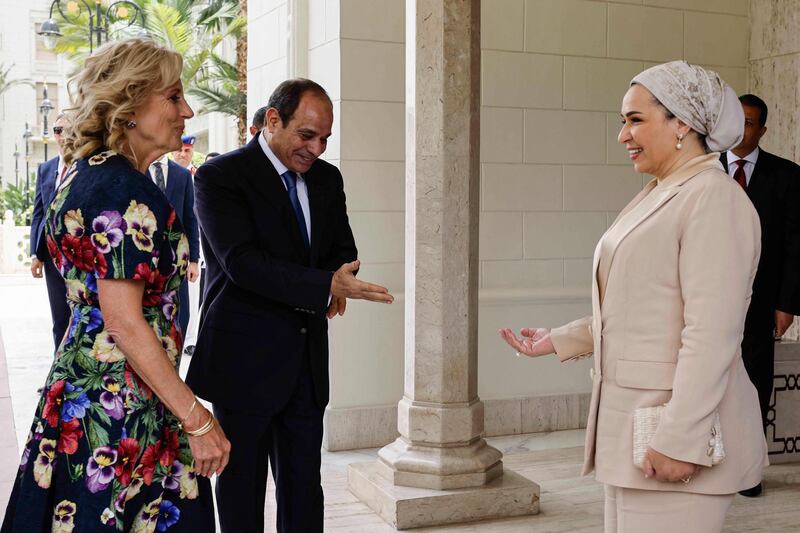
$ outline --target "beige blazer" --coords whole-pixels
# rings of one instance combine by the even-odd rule
[[[760,251],[760,229],[758,217],[745,192],[722,170],[717,153],[696,157],[661,181],[653,180],[623,210],[598,244],[594,255],[592,301],[593,315],[550,331],[557,356],[563,361],[595,354],[592,393],[586,436],[584,475],[595,469],[598,481],[621,487],[727,495],[759,484],[767,455],[756,391],[744,370],[740,348],[744,321]],[[688,483],[663,483],[647,478],[632,462],[632,415],[635,408],[667,404],[651,448],[673,458],[705,466]],[[721,464],[711,467],[710,441],[714,411],[719,412],[726,457]]]

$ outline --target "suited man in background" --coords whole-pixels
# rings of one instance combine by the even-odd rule
[[[190,311],[189,325],[184,338],[184,354],[188,356],[193,355],[197,336],[199,319],[202,312],[203,299],[205,286],[206,274],[206,270],[202,247],[200,247],[199,262],[199,275],[197,283],[197,287],[190,288],[190,298],[193,302]],[[212,151],[206,154],[205,161],[220,155],[220,153]],[[195,306],[194,303],[195,298],[197,302]]]
[[[66,291],[64,279],[50,259],[44,231],[46,212],[67,169],[63,156],[66,129],[70,125],[65,113],[59,113],[53,126],[53,132],[59,155],[41,164],[38,168],[35,192],[34,207],[32,215],[30,237],[31,273],[34,278],[45,278],[53,325],[52,331],[55,348],[59,345],[67,328],[71,312],[66,302]]]
[[[260,108],[254,113],[253,117],[252,122],[249,128],[249,132],[251,136],[251,138],[255,136],[263,129],[266,117],[267,106],[265,106]]]
[[[759,148],[760,140],[766,132],[767,106],[761,98],[751,94],[740,96],[745,116],[745,128],[743,140],[738,146],[721,155],[721,161],[729,175],[743,187],[758,213],[761,225],[761,255],[753,286],[751,301],[746,317],[742,345],[742,355],[746,370],[758,393],[763,423],[766,431],[767,415],[772,395],[774,367],[774,339],[782,336],[800,310],[800,167],[791,161],[778,157]],[[762,493],[761,484],[740,493],[753,498]]]
[[[323,496],[320,478],[323,413],[329,397],[327,319],[344,312],[347,297],[390,303],[394,300],[385,288],[355,279],[357,251],[347,215],[342,175],[336,167],[318,158],[325,151],[333,120],[332,102],[322,87],[310,80],[296,79],[282,82],[270,97],[265,128],[245,146],[207,161],[196,172],[196,209],[201,228],[208,278],[199,335],[186,381],[199,396],[214,403],[214,413],[232,444],[230,463],[217,481],[216,494],[221,527],[224,533],[262,532],[263,526],[268,464],[272,468],[276,489],[278,531],[311,533],[323,531]]]
[[[150,164],[149,173],[151,178],[166,196],[176,213],[183,226],[189,242],[189,263],[187,269],[187,274],[179,289],[179,322],[181,329],[182,338],[186,338],[190,314],[190,304],[188,282],[196,282],[199,276],[199,267],[198,263],[200,254],[198,225],[194,210],[194,191],[192,174],[187,169],[175,162],[169,160],[166,155]]]

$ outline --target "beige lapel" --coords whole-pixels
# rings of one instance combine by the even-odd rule
[[[659,183],[654,178],[645,187],[621,212],[611,227],[620,225],[621,232],[620,237],[613,242],[608,260],[609,267],[605,270],[609,273],[614,256],[619,245],[627,236],[634,229],[658,210],[679,192],[681,186],[690,179],[705,170],[722,168],[716,153],[712,153],[693,158]],[[593,266],[593,284],[599,304],[599,290],[597,286],[597,278],[599,271],[600,248],[599,243],[594,255]],[[647,199],[652,203],[649,207],[637,216],[631,217],[624,216],[652,193],[658,196]],[[602,279],[603,283],[607,286],[607,279]]]

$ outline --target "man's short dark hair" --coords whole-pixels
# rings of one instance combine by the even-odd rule
[[[206,155],[205,160],[206,161],[207,161],[212,158],[215,157],[219,156],[221,154],[218,152],[210,152]]]
[[[265,106],[258,109],[253,116],[252,123],[251,125],[258,130],[260,130],[264,128],[266,113],[268,108],[269,107]]]
[[[330,98],[324,88],[315,82],[311,80],[303,78],[297,78],[284,81],[275,89],[269,99],[267,107],[276,109],[284,126],[288,124],[297,108],[303,95],[307,93],[311,93],[326,100],[330,103]]]
[[[757,108],[759,111],[759,126],[764,127],[766,123],[768,114],[768,105],[760,98],[752,94],[745,94],[739,97],[739,101],[744,105]]]

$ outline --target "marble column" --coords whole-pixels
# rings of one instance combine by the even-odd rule
[[[750,91],[764,100],[769,108],[767,124],[768,129],[760,144],[767,151],[796,162],[800,161],[800,138],[797,134],[800,121],[800,39],[798,35],[800,0],[752,0],[749,7],[750,33],[750,64],[749,73]],[[800,320],[796,317],[793,324],[782,338],[793,341],[800,341]]]
[[[378,462],[351,465],[348,475],[349,489],[399,529],[534,513],[538,511],[538,485],[503,468],[501,453],[483,440],[484,408],[477,394],[478,270],[480,79],[480,0],[408,0],[406,18],[406,110],[405,389],[398,407],[398,440],[380,450]]]

